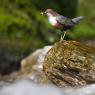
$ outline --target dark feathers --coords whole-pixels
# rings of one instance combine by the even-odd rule
[[[83,16],[80,16],[73,19],[68,18],[60,15],[61,16],[57,16],[56,19],[59,23],[66,27],[71,27],[78,23],[79,23],[80,20],[83,19]]]

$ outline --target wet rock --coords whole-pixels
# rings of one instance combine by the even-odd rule
[[[34,82],[40,82],[38,83],[44,82],[45,79],[46,81],[44,74],[43,76],[43,66],[44,58],[46,54],[52,47],[53,46],[45,46],[44,48],[36,50],[36,51],[31,54],[27,57],[22,60],[21,63],[21,71],[23,74],[22,75],[30,77]],[[43,77],[44,76],[44,79]]]
[[[94,47],[90,47],[81,43],[74,41],[61,41],[56,43],[55,43],[53,47],[49,50],[45,57],[44,63],[43,70],[45,74],[48,78],[50,80],[56,85],[60,87],[69,86],[80,86],[88,84],[95,83],[95,49]]]
[[[81,39],[80,42],[84,43],[89,46],[94,47],[95,47],[95,39]]]
[[[38,69],[42,69],[43,67],[44,58],[47,52],[52,48],[52,46],[45,46],[44,48],[41,49],[39,49],[35,51],[33,53],[28,56],[26,58],[22,59],[22,61],[21,61],[21,69],[23,72],[26,72],[26,73],[29,72],[29,70],[30,70],[31,73],[31,68],[36,68],[37,67]],[[30,69],[29,69],[30,68]],[[27,70],[28,70],[28,71]]]

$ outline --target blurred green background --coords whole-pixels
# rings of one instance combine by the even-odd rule
[[[60,36],[60,34],[59,30],[57,30],[51,27],[52,26],[48,23],[47,18],[44,17],[40,15],[40,12],[46,10],[47,8],[51,8],[57,11],[61,14],[63,15],[71,18],[82,15],[84,16],[84,20],[79,24],[71,30],[70,31],[72,32],[68,32],[68,33],[65,39],[90,39],[95,37],[95,10],[94,12],[95,6],[95,0],[55,0],[0,0],[0,45],[5,47],[10,48],[15,51],[26,52],[30,50],[32,50],[32,51],[45,45],[54,43],[54,42],[59,40]]]
[[[68,17],[73,18],[81,15],[84,16],[84,20],[79,24],[74,27],[73,29],[69,30],[71,32],[68,32],[65,38],[65,39],[70,40],[68,39],[77,40],[86,39],[86,40],[95,38],[95,0],[0,0],[0,65],[2,62],[2,64],[6,62],[10,59],[9,63],[14,63],[17,59],[17,63],[20,62],[19,60],[30,53],[31,52],[46,45],[52,44],[60,39],[60,31],[53,28],[51,26],[48,22],[47,18],[43,17],[40,13],[41,11],[45,11],[47,8],[51,8],[63,15]],[[1,67],[0,66],[1,69],[5,66]],[[7,73],[6,69],[5,70]]]

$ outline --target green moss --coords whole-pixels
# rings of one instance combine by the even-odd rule
[[[81,86],[88,84],[93,83],[95,82],[95,75],[93,74],[95,71],[95,59],[94,61],[95,55],[95,48],[87,46],[87,45],[74,41],[60,41],[56,43],[55,43],[53,47],[49,50],[45,56],[43,67],[44,72],[46,76],[51,82],[60,87],[70,86],[74,87]]]

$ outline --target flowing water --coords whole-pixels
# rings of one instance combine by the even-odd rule
[[[71,88],[61,89],[56,87],[52,85],[42,85],[34,84],[31,80],[27,79],[23,79],[25,80],[19,80],[11,84],[3,86],[4,87],[0,88],[0,95],[95,95],[95,84],[90,85],[78,88]]]

